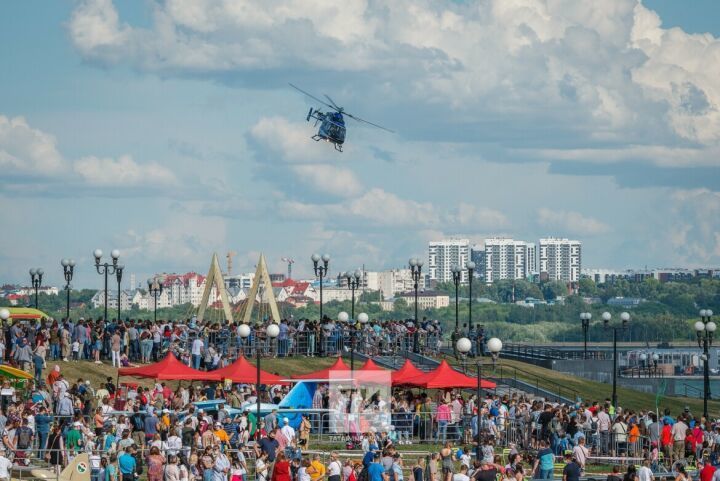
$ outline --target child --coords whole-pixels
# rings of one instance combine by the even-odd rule
[[[470,448],[467,445],[457,452],[457,457],[460,462],[462,466],[466,466],[469,470],[471,466]]]
[[[73,361],[79,361],[79,356],[80,344],[77,340],[72,343],[72,357]]]

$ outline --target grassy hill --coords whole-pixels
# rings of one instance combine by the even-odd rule
[[[542,388],[542,380],[544,379],[560,384],[569,390],[577,390],[585,401],[601,401],[612,396],[612,385],[593,381],[561,373],[534,365],[513,360],[501,359],[496,366],[494,374],[499,375],[501,365],[503,370],[503,375],[511,377],[516,375],[518,379],[534,384],[539,381]],[[655,409],[655,394],[646,393],[623,387],[618,386],[618,404],[626,409],[639,410]],[[660,411],[666,408],[670,408],[674,416],[682,411],[685,406],[689,406],[694,414],[702,414],[703,399],[675,397],[662,397],[659,407]],[[714,418],[720,417],[720,401],[709,401],[709,415]],[[447,361],[461,369],[462,364],[451,357],[447,357]],[[487,373],[493,372],[491,364],[486,359],[483,369],[487,369]],[[475,367],[468,363],[469,374],[474,373]],[[514,372],[513,368],[518,368]]]
[[[601,401],[610,396],[612,391],[611,385],[592,381],[556,372],[551,370],[517,361],[501,359],[497,365],[495,375],[499,374],[501,365],[505,376],[513,376],[533,384],[547,380],[564,385],[564,389],[578,391],[584,400],[589,401],[597,400]],[[93,386],[98,386],[110,376],[114,382],[117,377],[117,369],[106,363],[99,365],[83,361],[84,362],[49,362],[47,367],[51,368],[56,364],[60,366],[62,372],[71,384],[79,379],[90,380]],[[263,359],[261,366],[264,370],[286,376],[304,373],[330,366],[334,362],[335,358],[314,358],[295,357],[287,358]],[[655,409],[655,395],[626,388],[618,387],[619,404],[627,409]],[[702,414],[702,400],[692,398],[662,397],[659,409],[670,408],[674,415],[680,412],[685,406],[689,406],[694,414]],[[720,417],[720,401],[710,401],[710,417]],[[148,379],[125,378],[121,380],[136,382],[143,386],[152,387],[153,381]],[[181,382],[187,386],[191,382],[185,381],[169,381],[168,383],[173,389]],[[462,365],[453,358],[447,358],[449,362],[462,370]],[[483,368],[492,373],[492,366],[488,364]],[[468,364],[469,374],[473,374],[474,368]]]

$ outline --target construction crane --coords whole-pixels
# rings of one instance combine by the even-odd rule
[[[282,261],[287,263],[288,265],[288,279],[292,279],[292,265],[295,261],[293,260],[295,259],[284,257],[281,258]]]
[[[226,255],[227,265],[227,274],[228,276],[232,275],[232,271],[233,257],[237,255],[237,252],[233,251],[229,251]]]

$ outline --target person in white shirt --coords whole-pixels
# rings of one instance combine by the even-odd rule
[[[470,478],[469,478],[467,474],[468,468],[464,465],[460,467],[460,472],[453,475],[452,480],[453,481],[469,481]]]
[[[0,481],[10,481],[10,470],[12,466],[12,462],[6,457],[4,449],[3,451],[0,451]]]
[[[191,347],[192,361],[192,366],[195,370],[200,368],[200,363],[204,349],[204,341],[200,338],[196,338],[193,342]]]
[[[649,466],[651,462],[649,459],[644,459],[643,463],[638,472],[639,481],[654,481],[654,476],[652,471]]]
[[[287,417],[283,419],[283,426],[281,429],[281,431],[288,441],[289,445],[294,445],[295,441],[296,433],[293,427],[289,425],[289,420]]]

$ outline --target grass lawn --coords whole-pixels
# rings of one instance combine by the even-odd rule
[[[536,380],[534,376],[547,379],[559,384],[568,389],[580,392],[583,399],[589,401],[597,400],[601,401],[611,396],[611,385],[588,380],[560,373],[530,364],[512,360],[500,359],[495,373],[499,374],[499,365],[503,365],[503,374],[508,377],[513,375],[509,368],[517,367],[517,378],[535,384]],[[96,388],[110,376],[115,382],[118,370],[106,363],[99,365],[85,361],[75,362],[51,362],[47,363],[50,369],[57,363],[60,367],[62,372],[72,385],[79,378],[90,381]],[[261,366],[264,370],[286,376],[305,373],[330,366],[336,358],[317,358],[293,357],[285,358],[263,359]],[[627,409],[655,409],[655,395],[618,386],[619,404]],[[680,412],[685,406],[689,406],[694,414],[702,414],[702,400],[693,398],[663,397],[659,407],[661,411],[666,407],[670,408],[674,415]],[[711,418],[720,417],[720,401],[711,401],[709,406]],[[122,378],[123,381],[136,382],[145,387],[152,387],[154,383],[152,379]],[[187,386],[189,381],[167,381],[173,389],[181,382]],[[454,358],[448,357],[448,362],[459,367],[460,363],[456,362]],[[488,363],[485,368],[489,371],[493,368]]]
[[[612,385],[593,381],[565,374],[523,362],[500,358],[494,374],[499,374],[501,364],[503,368],[503,376],[513,377],[513,371],[507,368],[517,368],[517,378],[526,381],[535,385],[536,380],[535,376],[552,381],[570,390],[578,391],[584,401],[602,401],[606,398],[610,398],[612,393]],[[655,395],[619,386],[617,388],[619,405],[625,408],[634,410],[655,408]],[[703,399],[676,397],[662,397],[659,407],[661,413],[667,406],[674,416],[681,412],[685,406],[689,406],[694,415],[702,415],[703,407]],[[720,417],[720,401],[709,401],[709,414],[712,419]],[[448,362],[458,367],[463,365],[451,357],[447,357]],[[492,372],[492,365],[488,360],[482,369],[487,369],[488,373]],[[472,365],[468,363],[470,374],[474,371]],[[555,390],[556,386],[549,386],[548,390]],[[542,382],[539,387],[543,387]],[[565,392],[562,393],[568,397]]]

